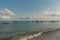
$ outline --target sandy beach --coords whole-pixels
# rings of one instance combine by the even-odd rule
[[[50,31],[42,33],[40,36],[35,37],[31,36],[33,35],[29,36],[33,38],[29,39],[25,39],[27,38],[22,39],[17,36],[17,38],[13,39],[12,38],[12,37],[7,38],[3,39],[0,40],[20,40],[18,39],[23,40],[60,40],[60,30],[58,29],[59,30]],[[29,37],[28,36],[28,38],[29,38]]]
[[[30,39],[33,40],[60,40],[60,30],[53,30],[55,31],[45,32],[40,36]]]

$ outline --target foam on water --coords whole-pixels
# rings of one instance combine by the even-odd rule
[[[32,35],[35,37],[36,37],[40,36],[43,32],[35,34]]]
[[[25,40],[32,39],[32,38],[40,36],[43,32],[40,32],[36,34],[26,35],[28,36],[18,37],[19,36],[15,37],[14,37],[10,40]]]

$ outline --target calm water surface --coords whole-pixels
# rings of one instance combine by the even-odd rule
[[[20,34],[28,33],[32,32],[43,31],[50,31],[60,28],[60,22],[42,22],[44,23],[38,22],[39,23],[33,22],[23,22],[17,21],[19,22],[10,22],[7,24],[2,23],[4,22],[0,22],[0,38],[2,38],[12,36]]]

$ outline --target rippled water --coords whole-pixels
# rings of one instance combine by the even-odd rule
[[[27,22],[20,21],[16,21],[18,22],[9,22],[3,23],[5,22],[0,22],[0,38],[3,38],[16,35],[21,34],[34,32],[41,31],[50,31],[60,28],[60,22],[42,22],[44,23],[38,22],[39,23],[34,22],[30,22],[26,21]]]

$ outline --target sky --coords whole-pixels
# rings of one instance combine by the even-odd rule
[[[37,16],[40,15],[44,13],[47,13],[49,11],[51,14],[53,12],[60,13],[60,0],[0,0],[0,11],[5,9],[5,8],[12,11],[15,15],[16,14],[14,19],[13,17],[10,19],[14,20],[18,19],[17,20],[21,17],[24,16],[22,17],[35,15]]]

